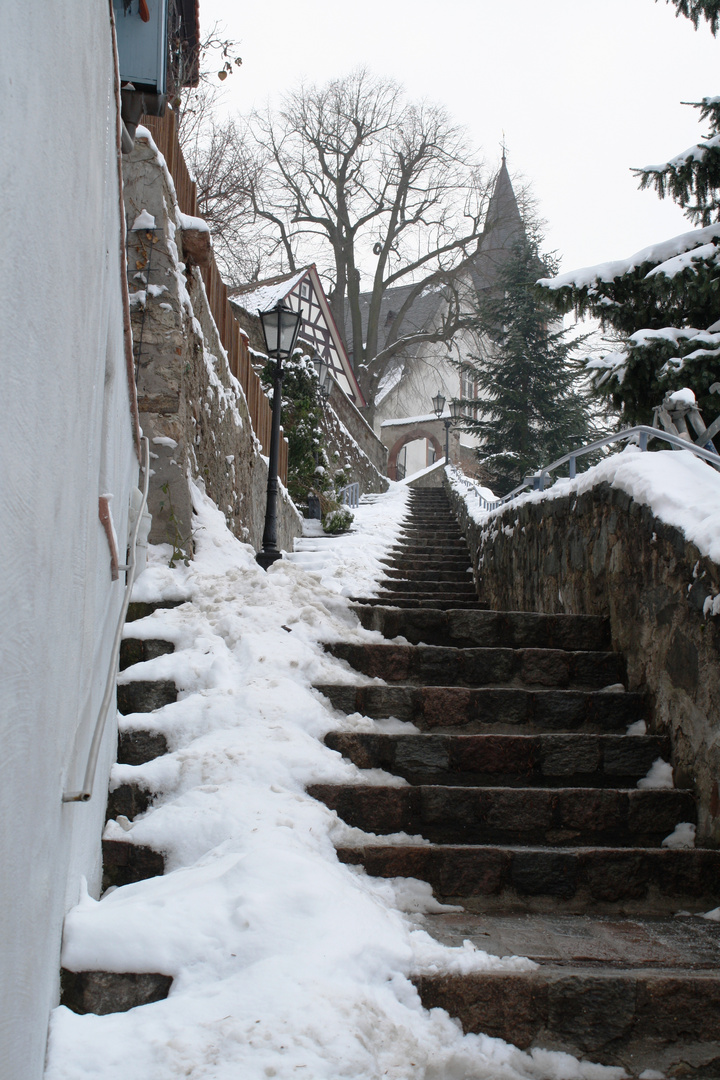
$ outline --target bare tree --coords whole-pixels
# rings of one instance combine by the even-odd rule
[[[359,71],[320,87],[303,85],[287,97],[280,112],[252,116],[248,126],[255,145],[252,198],[255,214],[275,239],[287,270],[314,261],[328,283],[328,295],[336,322],[346,333],[357,376],[372,412],[377,387],[399,353],[433,342],[447,342],[468,322],[462,297],[467,261],[478,250],[489,188],[460,128],[452,123],[443,107],[407,102],[399,85]],[[420,327],[410,318],[414,302],[428,290],[442,290],[444,300],[434,325]],[[380,328],[381,304],[389,288],[409,285],[389,327]],[[361,293],[370,294],[367,317],[363,319]],[[363,290],[361,274],[370,280]]]

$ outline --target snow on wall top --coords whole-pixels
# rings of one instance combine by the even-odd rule
[[[549,490],[529,492],[495,511],[481,511],[475,496],[461,483],[454,481],[454,489],[466,499],[470,515],[480,524],[509,507],[513,508],[528,502],[537,502],[580,494],[603,482],[626,492],[636,501],[649,506],[660,520],[681,530],[687,539],[696,545],[699,551],[720,565],[720,474],[689,451],[642,452],[636,447],[631,445],[571,480],[561,477]]]

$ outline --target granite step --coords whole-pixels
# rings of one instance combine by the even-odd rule
[[[608,914],[671,915],[680,911],[703,912],[716,907],[720,888],[720,850],[584,846],[561,848],[546,846],[496,845],[466,845],[368,842],[365,846],[341,846],[336,851],[341,862],[363,866],[372,877],[413,877],[430,883],[437,899],[483,913],[562,912],[584,914]]]
[[[173,653],[175,648],[173,643],[159,639],[143,639],[131,637],[125,637],[121,643],[119,658],[119,669],[124,670],[130,666],[156,658],[160,656]]]
[[[423,578],[419,580],[387,579],[383,580],[379,583],[382,588],[388,592],[401,594],[406,593],[428,594],[449,592],[451,596],[459,596],[466,594],[477,595],[474,582],[470,575],[462,575],[462,579],[458,581],[451,581],[439,580],[435,577]]]
[[[126,1011],[139,1006],[153,1003],[167,998],[173,981],[171,976],[160,973],[111,972],[98,970],[76,972],[63,968],[61,972],[61,1004],[78,1014],[106,1015]]]
[[[610,847],[657,848],[680,822],[696,822],[695,804],[690,792],[672,789],[649,790],[581,787],[467,787],[438,785],[398,786],[313,784],[307,792],[335,811],[345,823],[369,833],[384,835],[403,832],[440,844],[552,845],[557,848],[597,845]]]
[[[403,636],[413,644],[452,646],[457,648],[497,646],[583,650],[610,650],[610,621],[604,617],[577,615],[553,615],[523,612],[428,610],[399,611],[391,607],[373,606],[358,606],[355,610],[366,629],[379,630],[387,639]]]
[[[457,553],[468,554],[467,540],[460,538],[440,542],[431,535],[422,535],[416,537],[408,538],[405,543],[397,542],[390,548],[390,552],[396,552],[400,554],[426,554],[441,555],[445,553]]]
[[[447,608],[454,608],[461,607],[468,603],[473,607],[488,608],[487,602],[478,600],[476,593],[443,590],[433,591],[392,591],[388,589],[378,593],[377,597],[368,599],[370,603],[379,602],[385,605],[392,604],[396,606],[427,606]],[[418,604],[410,605],[404,605],[403,600],[418,601]]]
[[[574,787],[631,787],[646,775],[657,757],[670,761],[670,738],[654,735],[628,737],[624,735],[605,734],[471,735],[389,734],[332,731],[325,738],[325,744],[340,753],[361,769],[383,769],[414,784],[528,786],[543,785],[551,787],[567,786],[570,777]]]
[[[121,764],[140,765],[148,762],[167,753],[168,749],[167,739],[163,733],[144,729],[121,729],[118,736],[117,762]]]
[[[103,891],[112,886],[120,886],[164,874],[165,860],[164,854],[147,846],[135,844],[131,840],[102,840],[103,866]]]
[[[628,725],[646,717],[648,705],[644,695],[622,691],[542,690],[501,687],[486,688],[356,685],[340,684],[319,684],[314,688],[327,697],[335,708],[347,714],[357,713],[378,720],[391,718],[412,723],[422,730],[455,733],[534,734],[540,732],[625,732]]]
[[[325,645],[326,651],[350,664],[355,670],[369,676],[392,682],[422,683],[426,686],[478,687],[487,685],[512,684],[525,686],[598,689],[622,683],[625,677],[624,660],[620,653],[536,648],[503,648],[477,647],[461,649],[437,646],[334,642]]]
[[[136,680],[117,684],[117,707],[119,712],[124,715],[137,712],[150,712],[163,707],[176,701],[178,693],[175,683],[171,680]]]
[[[350,597],[351,601],[355,604],[369,607],[380,606],[392,609],[417,610],[436,610],[440,611],[455,610],[488,610],[488,602],[477,600],[453,599],[441,594],[434,594],[426,596],[416,596],[410,597],[405,594],[401,596],[394,596],[384,593],[374,597]]]
[[[472,584],[474,590],[474,584],[471,575],[473,569],[469,566],[458,568],[439,567],[423,568],[415,568],[405,562],[405,565],[397,568],[389,567],[385,570],[385,587],[391,587],[390,583],[400,580],[405,581],[432,582]]]

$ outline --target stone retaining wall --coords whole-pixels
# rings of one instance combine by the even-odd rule
[[[129,232],[128,261],[141,424],[151,443],[153,473],[149,501],[153,522],[150,540],[156,543],[168,542],[191,555],[193,522],[187,475],[203,480],[207,492],[224,514],[232,533],[257,548],[261,546],[266,498],[267,464],[254,434],[243,389],[230,371],[207,300],[199,267],[184,264],[183,233],[170,177],[148,139],[137,138],[134,151],[123,158],[125,203],[130,227],[143,208],[155,218],[156,231]],[[292,551],[294,537],[302,532],[301,518],[282,486],[278,512],[278,547]]]
[[[545,499],[507,508],[488,517],[483,527],[470,518],[465,501],[451,489],[448,494],[469,540],[480,594],[493,608],[606,615],[610,618],[614,648],[625,654],[630,689],[647,692],[653,704],[653,730],[671,736],[676,785],[693,787],[699,802],[698,843],[708,846],[720,845],[720,615],[711,615],[712,598],[720,594],[720,568],[689,543],[680,530],[659,520],[648,506],[635,501],[626,493],[603,482],[582,495]]]
[[[387,467],[387,450],[352,403],[337,384],[333,383],[332,391],[325,405],[323,424],[326,448],[333,467],[343,467],[347,474],[349,482],[359,482],[361,494],[382,492],[388,490],[389,482],[386,475]]]

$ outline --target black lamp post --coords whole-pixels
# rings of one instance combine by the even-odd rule
[[[449,464],[449,432],[451,425],[458,422],[462,417],[462,406],[460,402],[453,400],[450,404],[450,416],[444,418],[445,434],[445,456],[446,464]],[[437,394],[432,400],[433,409],[437,418],[441,419],[444,409],[446,400],[439,390]]]
[[[277,516],[278,470],[282,398],[282,361],[292,354],[302,320],[301,314],[292,310],[279,301],[272,310],[260,313],[260,317],[268,356],[276,361],[273,385],[272,420],[268,473],[266,511],[263,538],[263,550],[256,555],[257,562],[265,569],[282,557],[277,547]]]

